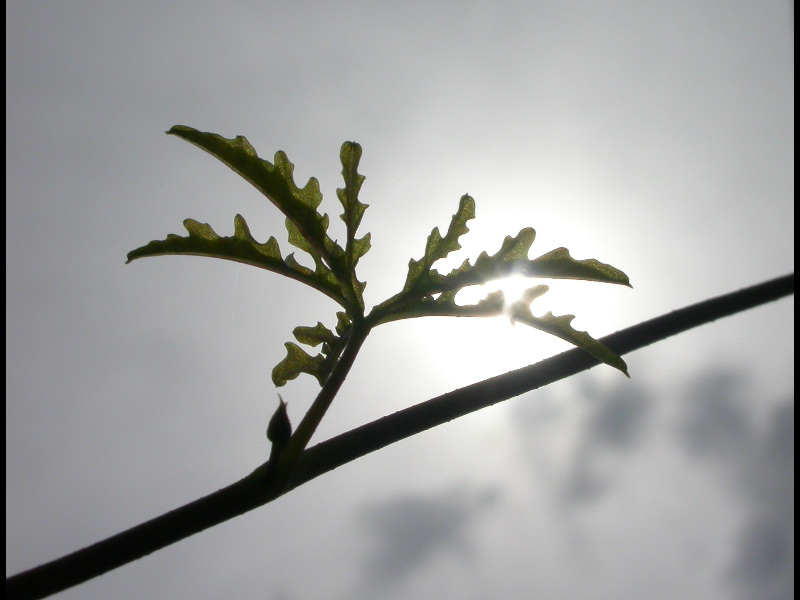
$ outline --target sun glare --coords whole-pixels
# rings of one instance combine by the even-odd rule
[[[496,317],[478,318],[434,318],[428,323],[429,333],[435,339],[447,340],[445,353],[443,345],[438,345],[431,357],[441,375],[456,387],[465,385],[534,363],[574,347],[564,340],[519,322],[512,322],[508,314]],[[506,306],[520,299],[524,291],[534,286],[544,284],[549,286],[549,291],[531,303],[531,313],[539,318],[549,311],[558,316],[568,314],[577,315],[572,324],[576,329],[587,331],[596,338],[613,331],[615,301],[618,287],[599,283],[578,281],[531,279],[518,276],[508,278],[465,289],[457,295],[456,302],[461,305],[477,303],[489,294],[498,290],[503,291]]]
[[[455,386],[461,386],[534,363],[574,347],[566,341],[521,323],[513,323],[507,315],[488,318],[445,318],[432,320],[429,324],[432,330],[441,332],[442,338],[448,340],[446,353],[439,347],[431,360],[436,362],[438,370]],[[478,303],[490,293],[502,290],[506,307],[519,300],[526,289],[543,284],[549,287],[549,291],[531,303],[531,313],[539,318],[549,311],[558,316],[569,314],[575,315],[572,325],[576,330],[586,331],[596,339],[618,328],[620,315],[616,309],[626,288],[615,285],[574,280],[529,278],[515,275],[482,285],[465,288],[456,297],[456,303],[462,305]],[[539,221],[516,215],[497,220],[494,227],[479,218],[470,223],[470,233],[463,237],[463,249],[457,260],[463,260],[465,254],[473,259],[483,249],[491,254],[497,251],[505,235],[515,235],[523,225],[537,227],[537,236],[528,257],[535,258],[560,246],[567,247],[575,259],[593,258],[615,264],[603,256],[602,241],[591,235],[591,231],[577,231],[580,221],[559,222],[542,214]],[[444,272],[460,263],[455,260],[439,271]],[[519,224],[518,228],[508,227],[509,222]]]
[[[526,290],[536,285],[536,281],[518,275],[514,275],[500,280],[493,281],[483,285],[466,288],[459,293],[456,298],[457,303],[461,305],[477,303],[491,293],[497,291],[502,291],[503,293],[506,306],[514,303],[520,300]]]

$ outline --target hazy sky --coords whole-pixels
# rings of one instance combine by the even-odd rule
[[[295,325],[335,324],[335,304],[297,284],[248,266],[196,257],[159,257],[124,264],[128,250],[183,230],[181,221],[190,216],[229,236],[234,214],[244,214],[256,239],[285,238],[280,213],[250,186],[210,156],[163,131],[176,124],[248,139],[265,159],[282,149],[296,165],[296,181],[319,177],[328,214],[338,217],[339,145],[346,139],[362,144],[364,231],[372,231],[373,250],[360,263],[370,306],[400,290],[410,258],[419,258],[432,227],[446,227],[464,192],[476,198],[477,215],[457,260],[498,249],[503,236],[530,225],[539,232],[531,257],[564,245],[578,258],[597,258],[627,271],[634,288],[558,282],[534,311],[577,312],[576,326],[599,337],[655,315],[793,271],[793,34],[789,2],[464,2],[11,2],[7,4],[7,568],[9,575],[85,546],[234,482],[268,458],[265,425],[277,402],[270,376]],[[632,380],[606,366],[448,424],[343,467],[272,503],[60,595],[65,598],[398,599],[402,598],[783,599],[793,590],[793,299],[788,299],[698,329],[626,357]],[[563,351],[567,344],[501,319],[473,322],[432,319],[386,325],[373,333],[315,441],[457,387]],[[317,384],[304,375],[281,390],[295,424],[311,402]]]

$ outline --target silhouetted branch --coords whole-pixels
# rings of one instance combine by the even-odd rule
[[[277,490],[267,476],[266,463],[238,482],[163,515],[61,558],[6,579],[6,595],[9,600],[42,598],[81,583],[269,502],[304,483],[364,455],[456,418],[541,387],[601,364],[581,349],[573,349],[535,364],[451,392],[377,420],[309,448],[301,455],[287,485]],[[791,295],[794,291],[794,275],[790,274],[755,286],[695,304],[636,325],[602,338],[602,342],[619,354],[625,354],[706,323]]]

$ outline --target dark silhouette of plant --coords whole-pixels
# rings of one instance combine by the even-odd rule
[[[529,305],[549,289],[541,283],[526,290],[520,300],[507,304],[502,292],[492,292],[476,304],[460,305],[454,300],[461,289],[516,274],[532,278],[564,278],[630,285],[626,273],[594,259],[576,260],[562,247],[530,260],[527,256],[536,232],[526,227],[515,236],[507,236],[495,254],[481,253],[473,263],[467,260],[447,274],[439,273],[433,265],[461,247],[458,241],[475,215],[475,200],[464,194],[444,236],[434,227],[421,258],[411,261],[402,291],[367,311],[363,299],[364,283],[357,278],[356,265],[371,247],[370,233],[356,237],[366,206],[357,199],[364,177],[357,171],[362,149],[356,142],[344,142],[340,155],[345,186],[337,191],[345,227],[344,247],[329,236],[329,216],[318,211],[322,198],[317,180],[313,178],[301,189],[293,182],[293,165],[282,151],[276,153],[273,164],[259,157],[244,136],[229,139],[180,125],[166,132],[186,140],[209,152],[251,183],[285,214],[289,243],[308,255],[314,268],[303,265],[291,253],[284,256],[274,236],[262,244],[253,239],[244,217],[235,215],[233,236],[221,237],[209,226],[188,218],[183,222],[189,236],[170,235],[128,253],[128,262],[142,257],[172,254],[211,256],[253,265],[297,280],[330,297],[341,306],[333,331],[321,323],[294,328],[293,335],[300,344],[321,349],[314,357],[292,341],[285,344],[287,355],[272,371],[272,380],[278,388],[305,372],[316,378],[322,389],[293,433],[282,398],[266,429],[272,448],[269,460],[243,479],[208,496],[86,548],[5,580],[7,598],[41,598],[82,582],[261,505],[322,474],[370,452],[460,416],[604,363],[629,375],[620,355],[715,319],[782,297],[793,292],[793,274],[671,313],[598,340],[570,326],[574,315],[534,317]],[[368,334],[379,325],[397,320],[427,316],[483,317],[501,314],[566,340],[578,349],[441,396],[366,425],[307,449],[308,443],[339,390]]]

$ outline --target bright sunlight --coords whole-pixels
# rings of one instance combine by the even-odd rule
[[[537,362],[552,355],[574,348],[572,344],[522,323],[513,323],[508,315],[489,318],[436,318],[428,320],[428,335],[448,340],[447,353],[432,348],[430,359],[445,380],[451,385],[462,386]],[[528,278],[516,275],[482,285],[465,288],[456,297],[457,305],[475,304],[497,290],[503,291],[506,307],[520,299],[525,290],[538,285],[547,285],[550,289],[531,303],[532,315],[539,317],[550,311],[557,316],[574,314],[573,327],[598,338],[617,329],[622,316],[617,309],[627,288],[620,286],[575,280]],[[469,225],[471,230],[462,239],[463,250],[455,253],[451,264],[449,259],[435,265],[442,272],[446,272],[468,257],[472,259],[483,249],[491,253],[497,250],[506,235],[515,235],[522,226],[532,225],[538,233],[528,256],[533,259],[560,246],[569,247],[575,259],[593,258],[616,265],[614,261],[603,253],[602,241],[590,227],[581,228],[581,220],[560,221],[547,214],[525,210],[523,215],[508,215],[495,219],[481,219],[480,214]]]

